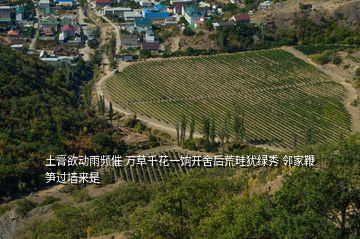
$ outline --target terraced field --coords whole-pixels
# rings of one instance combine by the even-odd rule
[[[246,139],[251,142],[264,142],[271,143],[286,147],[292,147],[295,136],[299,146],[306,143],[306,132],[310,127],[313,131],[314,142],[333,142],[339,139],[339,135],[350,133],[350,118],[344,107],[343,102],[345,91],[342,86],[334,82],[325,74],[289,53],[279,49],[270,50],[198,57],[148,61],[131,65],[111,78],[107,80],[106,85],[112,101],[122,108],[172,125],[180,119],[181,114],[189,115],[194,114],[197,119],[196,130],[201,131],[201,120],[204,115],[214,116],[218,127],[223,124],[227,111],[234,112],[236,106],[240,107],[245,116]]]

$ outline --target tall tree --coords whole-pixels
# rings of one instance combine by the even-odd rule
[[[114,111],[113,113],[112,101],[111,103],[110,101],[109,106],[109,113],[108,111],[110,121],[112,122],[113,116]]]
[[[185,142],[186,132],[187,124],[187,120],[185,114],[182,114],[180,124],[181,122],[180,131],[180,144],[183,144]]]
[[[195,115],[193,114],[191,115],[190,126],[189,139],[192,140],[193,140],[193,136],[195,129],[195,122],[196,124],[195,119]]]
[[[216,130],[216,126],[214,117],[212,117],[211,122],[210,128],[210,132],[209,136],[211,144],[215,144]]]
[[[209,142],[210,132],[210,120],[208,116],[204,116],[203,119],[203,139],[207,142]]]

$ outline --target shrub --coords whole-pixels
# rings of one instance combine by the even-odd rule
[[[27,199],[23,199],[16,202],[17,207],[16,208],[16,213],[20,214],[24,216],[28,214],[27,213],[36,207],[36,203],[33,202]]]

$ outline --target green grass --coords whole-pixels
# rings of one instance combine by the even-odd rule
[[[294,135],[297,136],[298,147],[304,145],[307,130],[310,126],[313,130],[314,143],[335,142],[341,136],[350,132],[350,118],[344,107],[343,102],[345,91],[342,86],[332,81],[330,77],[303,61],[284,51],[278,49],[261,51],[186,58],[178,58],[159,61],[151,61],[134,64],[128,67],[122,72],[107,80],[106,84],[113,102],[139,115],[145,115],[152,118],[172,125],[180,119],[181,114],[189,115],[195,113],[197,130],[201,131],[201,120],[204,115],[215,117],[218,130],[223,124],[227,111],[234,112],[237,105],[245,113],[246,139],[251,142],[268,142],[292,148]]]

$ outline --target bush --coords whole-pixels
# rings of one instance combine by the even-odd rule
[[[55,198],[51,196],[47,196],[38,206],[44,206],[52,204],[55,202],[59,201],[60,200],[59,198]]]
[[[336,56],[333,57],[332,63],[336,65],[338,65],[342,63],[342,61],[341,57],[340,57],[336,55]]]
[[[188,26],[187,25],[183,31],[183,35],[188,36],[192,36],[196,33]]]
[[[17,207],[16,208],[16,213],[20,214],[24,216],[27,215],[28,212],[35,208],[37,204],[27,199],[23,199],[16,202]]]
[[[358,67],[355,72],[355,76],[358,77],[360,77],[360,67]]]

